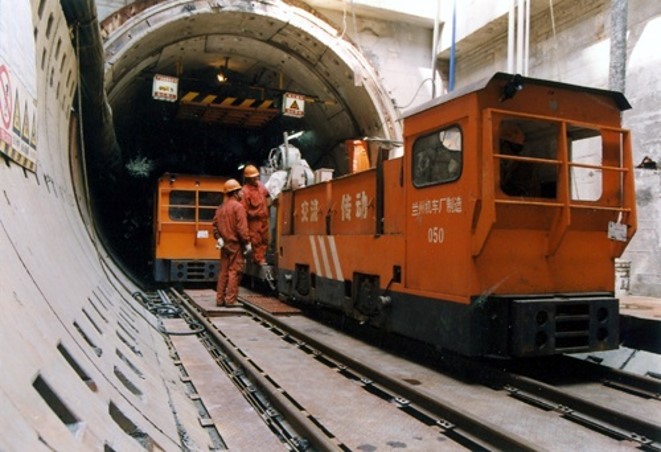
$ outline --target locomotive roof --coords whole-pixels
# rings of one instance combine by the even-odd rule
[[[404,117],[410,116],[436,106],[470,93],[483,89],[491,83],[502,80],[511,81],[516,75],[503,72],[497,72],[491,77],[483,79],[441,96],[422,104],[415,108],[405,112]],[[620,92],[582,86],[541,79],[519,76],[523,86],[530,85],[534,85],[552,87],[567,90],[591,93],[611,98],[621,111],[628,110],[631,106],[625,96]]]

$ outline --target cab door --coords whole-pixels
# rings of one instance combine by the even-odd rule
[[[468,220],[469,201],[466,196],[467,167],[466,138],[467,120],[463,120],[416,135],[407,151],[408,181],[405,211],[407,229],[405,282],[408,289],[429,293],[420,295],[438,297],[458,300],[467,291],[468,279],[466,265],[470,232],[470,224]]]

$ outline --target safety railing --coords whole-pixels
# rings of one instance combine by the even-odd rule
[[[482,147],[483,151],[482,197],[480,209],[473,233],[472,253],[476,257],[483,248],[490,232],[496,222],[498,206],[512,206],[537,207],[558,209],[549,231],[547,255],[553,255],[558,249],[565,234],[572,224],[572,212],[576,210],[585,210],[613,212],[619,222],[624,217],[628,224],[628,239],[632,236],[636,228],[634,180],[630,135],[629,130],[593,124],[583,124],[573,121],[534,115],[522,115],[500,110],[487,110],[483,120],[484,131]],[[559,133],[556,159],[495,153],[494,149],[497,142],[497,136],[491,125],[495,123],[494,116],[539,121],[548,121],[559,125]],[[503,192],[499,186],[499,177],[494,176],[500,171],[500,161],[508,161],[533,165],[549,165],[557,168],[556,192],[554,197],[550,198],[519,196],[509,196]],[[568,149],[567,130],[569,125],[597,130],[601,133],[614,133],[620,135],[619,167],[608,163],[603,165],[570,161]],[[619,198],[615,202],[612,198],[591,200],[573,199],[570,191],[571,173],[574,168],[588,169],[603,173],[603,180],[614,186],[605,187],[604,191],[619,194]],[[619,177],[607,177],[609,173],[616,173]]]
[[[213,205],[199,205],[199,197],[200,190],[181,190],[195,193],[194,204],[171,204],[163,201],[168,200],[170,192],[174,190],[170,188],[159,188],[158,194],[157,217],[157,232],[156,243],[160,244],[160,237],[164,227],[193,227],[194,237],[194,243],[196,246],[200,235],[200,231],[207,231],[209,226],[213,220],[212,218],[207,220],[200,218],[200,209],[216,210],[217,206]],[[188,211],[192,211],[192,218],[172,219],[171,213],[173,209],[182,209],[182,212]]]

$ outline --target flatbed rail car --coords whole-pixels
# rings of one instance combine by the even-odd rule
[[[621,128],[621,111],[631,107],[620,93],[498,73],[488,80],[428,103],[404,117],[404,155],[393,159],[378,158],[374,168],[296,190],[284,190],[279,199],[277,258],[277,289],[284,297],[329,306],[364,322],[467,355],[521,357],[612,349],[618,347],[619,327],[618,301],[614,296],[614,259],[620,256],[637,227],[630,132]],[[506,152],[504,138],[518,142],[518,152]]]
[[[216,241],[213,236],[212,225],[213,217],[217,207],[222,201],[222,189],[226,179],[219,177],[186,175],[166,173],[159,179],[157,184],[154,220],[154,279],[158,282],[179,282],[183,283],[212,282],[217,280],[219,260],[219,252],[216,248]]]

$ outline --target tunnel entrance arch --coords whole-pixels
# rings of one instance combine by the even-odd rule
[[[149,89],[150,76],[157,73],[179,76],[183,81],[207,83],[209,92],[213,95],[213,76],[224,69],[238,81],[235,92],[229,91],[231,96],[240,98],[244,96],[276,98],[284,91],[302,93],[307,99],[304,120],[300,121],[302,128],[314,130],[315,138],[311,146],[312,159],[330,145],[345,139],[366,136],[397,140],[402,136],[394,106],[371,65],[340,29],[336,29],[313,10],[303,4],[280,1],[254,1],[216,0],[211,2],[165,0],[167,1],[137,2],[124,8],[105,20],[102,25],[105,53],[105,80],[110,102],[117,117],[126,117],[123,112],[135,110],[133,100]]]
[[[100,183],[96,190],[97,222],[105,232],[106,242],[125,271],[144,281],[152,272],[144,266],[152,256],[152,194],[158,177],[166,172],[234,176],[241,163],[262,163],[271,149],[282,142],[284,132],[305,131],[295,144],[313,168],[330,167],[340,176],[346,168],[345,140],[366,137],[400,141],[402,133],[397,111],[371,64],[345,34],[303,3],[280,1],[243,1],[229,0],[197,1],[165,0],[137,2],[118,11],[101,24],[104,55],[104,83],[118,145],[114,146],[112,160],[121,162],[112,184]],[[290,118],[279,114],[258,125],[246,117],[234,123],[201,109],[183,112],[182,99],[194,99],[198,104],[265,105],[277,109],[284,92],[297,93],[305,98],[304,118]],[[156,74],[178,77],[179,83],[179,101],[170,103],[152,100],[152,82]],[[227,78],[225,82],[218,81],[217,75],[222,71]]]

